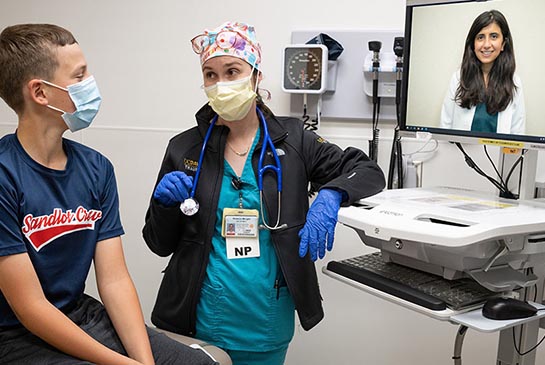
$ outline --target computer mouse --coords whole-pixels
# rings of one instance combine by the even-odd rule
[[[537,309],[527,302],[511,298],[503,298],[499,297],[497,298],[492,298],[486,301],[482,309],[483,316],[490,319],[499,320],[505,320],[525,318],[533,316],[537,313]]]

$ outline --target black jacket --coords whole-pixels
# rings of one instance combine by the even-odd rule
[[[315,326],[324,316],[314,263],[307,257],[301,259],[298,254],[299,244],[298,232],[303,227],[309,206],[308,195],[309,182],[325,188],[346,191],[348,199],[342,205],[348,205],[361,198],[375,194],[384,188],[384,177],[380,168],[361,151],[355,148],[347,148],[344,152],[338,146],[329,143],[313,132],[305,131],[300,120],[294,118],[276,117],[271,115],[266,117],[270,135],[278,152],[281,163],[283,180],[281,224],[287,223],[287,228],[271,232],[273,243],[281,269],[295,304],[302,327],[307,331]],[[178,206],[167,208],[151,199],[143,231],[144,239],[151,250],[159,256],[172,256],[165,271],[151,319],[157,327],[182,334],[195,336],[196,309],[208,262],[223,174],[224,152],[228,130],[225,126],[215,126],[208,142],[195,195],[201,207],[196,215],[189,217],[182,214]],[[205,106],[196,114],[197,126],[170,139],[157,181],[167,173],[176,169],[194,177],[204,137],[214,113],[209,106]],[[265,173],[264,178],[264,203],[269,222],[276,222],[277,208],[277,187],[274,173]],[[251,161],[256,172],[263,137],[262,132]],[[272,155],[266,155],[264,164],[272,163]]]

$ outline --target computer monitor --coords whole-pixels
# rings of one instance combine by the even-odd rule
[[[403,80],[400,120],[402,135],[413,135],[417,132],[429,132],[434,138],[460,142],[495,144],[530,149],[545,149],[545,73],[545,0],[502,0],[474,1],[408,0],[406,11]],[[479,125],[472,125],[475,109],[460,107],[451,93],[456,93],[459,83],[456,78],[462,67],[462,60],[472,25],[480,14],[491,10],[498,10],[507,21],[511,36],[509,40],[516,66],[514,76],[516,91],[510,104],[497,114],[496,122],[498,129],[494,130],[488,124],[488,129],[479,129]],[[489,57],[493,52],[488,44],[484,50],[478,46],[482,56]],[[512,131],[505,123],[518,123],[518,129]],[[454,116],[447,112],[454,108],[458,108]],[[515,121],[506,121],[509,112]],[[500,65],[497,57],[493,63]],[[491,62],[485,58],[483,63]],[[507,52],[505,47],[501,52]]]

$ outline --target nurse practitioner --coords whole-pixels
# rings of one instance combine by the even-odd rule
[[[334,231],[339,207],[382,191],[385,179],[380,168],[356,147],[343,150],[312,132],[304,130],[302,122],[296,118],[277,117],[266,107],[259,95],[261,50],[252,25],[229,21],[212,30],[206,30],[192,39],[193,50],[199,55],[205,91],[209,101],[196,114],[196,126],[172,138],[167,148],[146,217],[143,235],[149,248],[160,256],[172,255],[165,272],[152,315],[152,322],[160,328],[199,338],[226,350],[236,364],[283,364],[294,330],[294,311],[296,307],[301,326],[308,331],[324,317],[314,262],[332,248]],[[308,190],[309,182],[319,186],[318,195],[309,210]]]

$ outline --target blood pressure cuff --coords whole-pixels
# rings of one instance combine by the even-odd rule
[[[320,34],[305,43],[308,44],[320,44],[325,45],[328,49],[328,60],[333,61],[337,60],[344,50],[341,44],[332,38],[328,35],[324,33],[320,33]]]

